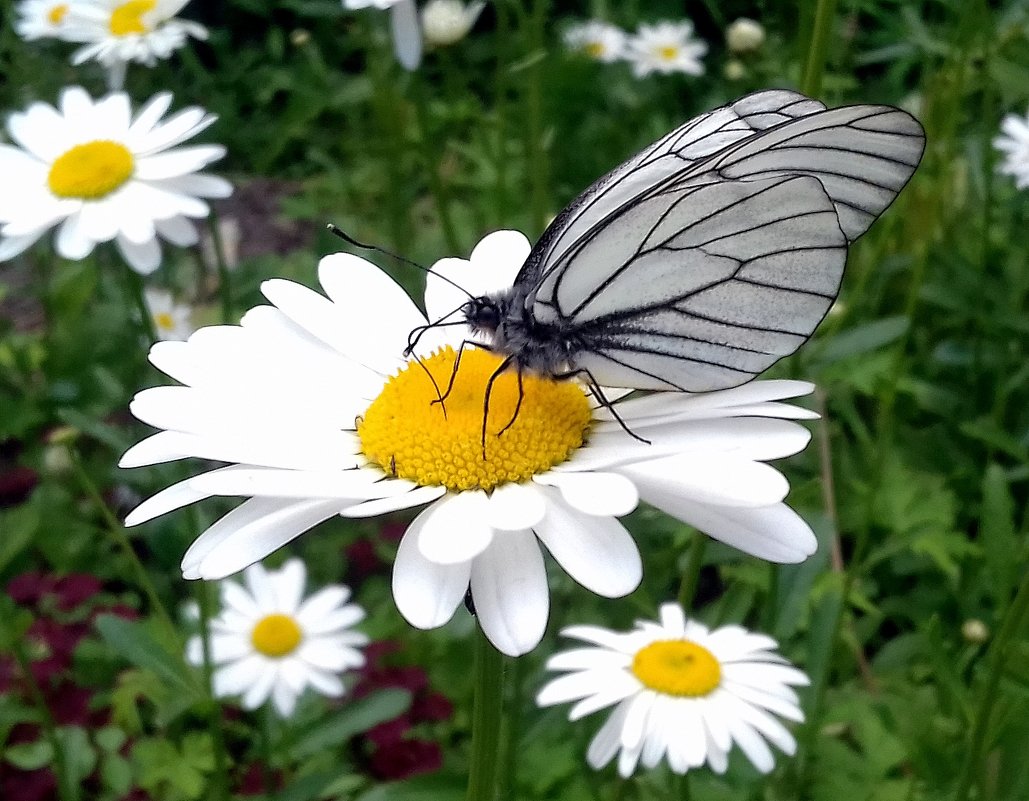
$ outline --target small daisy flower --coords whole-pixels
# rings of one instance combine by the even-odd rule
[[[563,39],[568,48],[582,53],[597,61],[609,63],[619,60],[625,53],[627,37],[624,31],[616,26],[599,20],[591,20],[574,25],[565,31]]]
[[[650,770],[664,758],[673,772],[683,774],[706,763],[717,773],[725,773],[728,754],[735,743],[758,770],[767,774],[775,764],[769,742],[788,755],[795,754],[796,740],[774,715],[799,723],[804,720],[794,686],[808,686],[809,678],[774,651],[778,645],[771,637],[733,625],[712,629],[687,618],[678,603],[662,604],[659,622],[639,621],[632,632],[617,632],[597,626],[581,625],[564,628],[562,635],[582,641],[589,645],[553,655],[547,662],[547,669],[567,672],[543,686],[536,699],[541,707],[576,701],[568,716],[573,721],[606,707],[617,705],[588,747],[587,761],[595,770],[603,767],[618,755],[618,773],[626,778],[641,764]]]
[[[438,47],[452,45],[464,38],[474,25],[485,6],[485,2],[474,2],[466,5],[462,0],[430,0],[421,11],[421,21],[424,38],[427,44]]]
[[[162,430],[125,452],[123,468],[193,457],[229,465],[173,485],[146,501],[125,519],[130,526],[214,495],[250,498],[199,536],[182,560],[186,578],[220,578],[262,558],[318,523],[337,514],[357,518],[422,507],[400,543],[393,574],[393,594],[399,610],[413,625],[427,630],[447,623],[471,588],[479,623],[496,647],[513,656],[533,649],[543,635],[550,606],[541,544],[579,584],[606,597],[621,597],[639,585],[643,564],[633,538],[617,518],[632,511],[641,499],[756,557],[796,563],[814,552],[817,543],[809,527],[782,502],[789,488],[785,478],[765,461],[797,453],[811,436],[794,420],[816,415],[778,401],[813,391],[812,384],[765,380],[710,394],[658,393],[618,404],[619,416],[648,444],[633,438],[576,383],[525,374],[521,392],[515,372],[502,373],[492,385],[484,458],[482,432],[485,388],[501,359],[486,350],[466,347],[455,375],[455,350],[473,334],[464,326],[427,328],[410,360],[402,356],[413,330],[426,326],[426,318],[399,286],[368,261],[347,253],[322,258],[318,275],[328,297],[285,279],[266,281],[261,290],[272,305],[250,310],[239,325],[202,328],[185,343],[156,343],[149,357],[158,368],[184,385],[149,388],[135,397],[130,410],[141,420]],[[500,231],[483,238],[468,259],[443,259],[428,274],[424,303],[431,321],[458,310],[468,299],[447,278],[477,297],[509,287],[531,247],[519,232]],[[443,408],[437,394],[453,377],[455,384]]]
[[[355,10],[370,8],[389,10],[391,29],[395,54],[398,62],[401,66],[410,71],[417,69],[421,61],[422,53],[422,34],[420,28],[418,13],[414,0],[343,0],[344,8]]]
[[[693,38],[693,25],[689,20],[678,22],[667,21],[648,25],[641,25],[637,32],[628,42],[625,57],[632,65],[634,73],[640,78],[654,72],[667,74],[679,72],[698,76],[704,74],[704,67],[700,59],[707,53],[707,43]]]
[[[66,26],[64,37],[72,41],[86,43],[71,56],[73,65],[95,60],[109,68],[132,62],[153,66],[158,59],[168,59],[175,50],[184,46],[189,38],[207,39],[207,30],[197,23],[174,17],[190,0],[76,0]]]
[[[1000,167],[1001,172],[1014,177],[1017,188],[1022,189],[1029,188],[1029,114],[1024,119],[1014,114],[1008,114],[1001,123],[1002,134],[993,140],[994,147],[1001,151],[1004,155],[1004,159]]]
[[[154,330],[161,341],[185,341],[194,330],[190,322],[192,310],[188,305],[175,303],[172,295],[169,291],[147,288],[144,293],[145,302],[150,315]]]
[[[367,636],[351,629],[366,615],[359,605],[347,603],[351,591],[343,585],[330,585],[304,599],[306,568],[299,559],[291,559],[279,571],[268,571],[258,563],[244,571],[245,586],[231,580],[221,583],[222,613],[211,621],[210,652],[214,667],[213,690],[217,697],[242,695],[242,707],[254,710],[270,698],[276,710],[284,717],[292,715],[298,699],[308,686],[327,697],[343,696],[345,689],[339,674],[363,666],[366,660],[358,648],[368,643]],[[187,661],[198,666],[203,665],[203,647],[200,636],[193,636],[187,644]]]
[[[15,30],[24,40],[34,40],[42,38],[64,38],[66,24],[71,3],[52,0],[21,0],[16,7],[18,18],[14,23]]]
[[[151,273],[162,261],[158,236],[180,247],[197,243],[198,233],[190,218],[207,217],[210,207],[200,198],[227,197],[233,190],[225,179],[197,172],[225,155],[222,145],[175,147],[209,127],[217,118],[194,106],[161,121],[173,101],[170,92],[156,95],[133,116],[128,94],[117,92],[95,102],[82,88],[70,87],[62,91],[58,108],[37,101],[25,111],[11,115],[7,127],[14,145],[0,144],[0,174],[4,175],[5,189],[0,195],[0,261],[10,259],[35,243],[48,230],[58,225],[55,248],[62,257],[78,260],[90,255],[96,244],[113,240],[122,256],[138,272]]]
[[[761,24],[749,18],[742,17],[735,20],[726,30],[726,45],[731,52],[740,54],[752,52],[760,49],[765,40],[765,30]]]

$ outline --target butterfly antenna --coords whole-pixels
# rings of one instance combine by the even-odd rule
[[[452,280],[431,269],[403,256],[399,255],[379,246],[360,242],[332,223],[328,223],[327,228],[329,232],[355,247],[366,250],[377,251],[399,261],[436,277],[457,289],[467,296],[471,301],[476,297]]]

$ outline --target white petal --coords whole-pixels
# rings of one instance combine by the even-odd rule
[[[621,733],[621,744],[623,748],[633,749],[642,748],[644,736],[647,729],[648,719],[657,697],[653,691],[646,690],[639,693],[628,702],[626,718]]]
[[[218,579],[232,574],[262,559],[280,547],[337,512],[339,503],[334,500],[309,500],[290,502],[279,499],[256,498],[247,501],[223,517],[203,533],[189,548],[183,558],[182,569],[184,578]]]
[[[639,497],[636,486],[631,480],[620,474],[591,472],[575,473],[561,473],[549,472],[535,477],[536,483],[557,487],[568,504],[589,515],[604,516],[610,515],[619,516],[627,514],[637,507]]]
[[[789,485],[784,476],[776,469],[766,464],[733,457],[711,455],[701,460],[686,454],[653,461],[620,466],[616,469],[636,483],[644,496],[680,495],[698,503],[722,506],[765,507],[782,501],[788,493]]]
[[[588,764],[595,769],[600,769],[609,763],[619,751],[621,732],[627,711],[628,703],[623,703],[614,710],[591,741],[587,753]]]
[[[487,548],[494,539],[494,531],[486,520],[488,503],[485,493],[481,489],[448,495],[425,511],[412,525],[407,536],[416,536],[418,548],[423,556],[429,560],[443,565],[468,562]]]
[[[59,228],[55,244],[57,251],[62,257],[73,260],[81,260],[91,253],[95,245],[85,232],[82,226],[80,214],[73,214],[67,218]]]
[[[116,240],[117,247],[122,256],[134,270],[142,274],[147,275],[153,272],[160,266],[161,258],[161,250],[159,242],[156,236],[144,243],[135,243],[130,241],[123,235],[119,235]]]
[[[810,528],[792,509],[781,503],[766,507],[752,508],[705,505],[672,493],[652,492],[650,487],[640,485],[643,499],[665,512],[695,527],[706,534],[748,554],[777,563],[800,563],[817,550],[817,540]]]
[[[279,612],[295,616],[303,596],[306,580],[306,567],[300,559],[294,558],[289,560],[277,571],[270,573],[269,577],[276,601],[276,607]]]
[[[426,513],[427,509],[418,516],[401,541],[394,564],[392,583],[393,596],[398,609],[408,622],[420,629],[430,629],[443,625],[451,618],[464,597],[468,587],[471,571],[471,562],[446,565],[431,562],[422,555],[411,530]]]
[[[470,586],[476,614],[486,636],[497,649],[510,656],[518,656],[532,650],[540,641],[544,633],[549,612],[549,595],[543,558],[534,535],[528,531],[505,531],[497,534],[489,548],[477,556],[472,566]]]
[[[621,597],[633,591],[642,580],[642,562],[634,538],[616,518],[587,516],[568,508],[552,489],[545,516],[534,529],[553,557],[570,576],[589,590],[605,597]]]
[[[198,492],[214,495],[251,497],[262,496],[285,498],[335,498],[343,500],[357,500],[389,494],[389,482],[381,482],[372,472],[358,469],[335,471],[282,470],[233,466],[226,469],[204,474],[191,479],[191,488]]]
[[[445,487],[422,486],[388,497],[372,500],[344,508],[340,513],[345,518],[363,518],[376,516],[403,509],[412,508],[435,500],[444,496],[446,492]],[[395,484],[400,485],[401,481],[397,480]]]
[[[140,524],[174,510],[210,497],[210,493],[194,490],[190,484],[192,478],[174,484],[150,497],[130,512],[124,520],[124,526],[131,527]]]
[[[509,483],[497,487],[488,498],[487,513],[487,523],[493,528],[504,531],[529,529],[539,523],[546,511],[546,500],[543,494],[530,484],[517,484]]]
[[[419,66],[422,54],[422,38],[417,11],[414,0],[401,0],[390,7],[390,19],[395,52],[398,61],[406,70],[413,71]]]

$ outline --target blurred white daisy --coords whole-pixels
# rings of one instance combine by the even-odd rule
[[[581,52],[593,59],[607,63],[615,62],[621,58],[625,52],[627,37],[624,31],[616,26],[599,20],[592,20],[573,25],[564,32],[563,39],[568,48]]]
[[[454,44],[464,38],[474,25],[485,6],[485,2],[474,2],[466,4],[461,0],[429,0],[421,11],[421,20],[423,35],[426,43],[433,46],[448,46]]]
[[[1024,189],[1029,188],[1029,114],[1024,119],[1013,113],[1005,116],[1001,124],[1002,134],[993,140],[993,145],[1005,155],[1000,168],[1001,172],[1012,176],[1015,180],[1017,188]]]
[[[174,17],[190,0],[76,0],[65,26],[64,37],[72,41],[86,43],[72,55],[72,64],[80,64],[90,60],[96,60],[108,68],[135,62],[151,66],[159,59],[167,59],[176,50],[184,46],[189,37],[206,40],[208,31],[200,24]]]
[[[654,72],[663,73],[674,73],[679,72],[698,76],[704,74],[704,67],[700,59],[706,54],[708,47],[706,43],[693,37],[693,25],[689,20],[677,22],[668,21],[641,25],[635,35],[630,38],[627,44],[625,58],[631,63],[634,73],[641,77]]]
[[[775,716],[800,723],[804,719],[793,686],[808,686],[809,678],[774,651],[778,645],[771,637],[733,625],[712,629],[686,618],[680,605],[668,602],[660,608],[660,622],[639,621],[634,631],[617,632],[597,626],[581,625],[565,628],[561,634],[589,644],[551,656],[546,668],[566,673],[543,686],[536,699],[540,707],[576,701],[569,714],[571,721],[617,704],[588,747],[587,759],[592,768],[600,769],[618,755],[618,773],[628,778],[640,763],[649,770],[665,759],[673,772],[681,774],[707,763],[716,773],[724,773],[732,744],[737,745],[758,770],[766,774],[775,765],[769,742],[788,755],[795,754],[796,740]]]
[[[258,563],[245,570],[245,586],[229,580],[220,585],[222,612],[211,621],[209,648],[214,669],[213,688],[216,697],[241,695],[243,708],[255,709],[269,699],[282,717],[291,716],[301,695],[308,686],[325,696],[338,697],[346,691],[339,674],[365,665],[364,655],[357,649],[369,642],[367,636],[351,628],[366,616],[361,606],[347,602],[351,593],[344,585],[329,585],[304,599],[306,568],[299,559],[291,559],[279,571],[268,571]],[[203,645],[198,635],[187,642],[187,660],[197,666],[203,665]]]
[[[113,240],[126,261],[138,272],[149,273],[158,267],[162,258],[158,236],[178,246],[195,245],[199,235],[191,219],[207,217],[210,207],[200,198],[229,196],[232,187],[225,179],[197,172],[226,153],[222,145],[175,147],[209,127],[217,118],[194,106],[162,120],[172,101],[171,93],[158,93],[133,116],[128,95],[118,92],[95,102],[81,87],[63,89],[58,109],[39,101],[10,117],[7,126],[13,145],[0,143],[0,172],[4,177],[4,190],[0,195],[0,261],[14,257],[35,243],[48,230],[59,225],[55,247],[62,257],[78,260],[90,255],[96,244]]]
[[[548,618],[549,595],[540,542],[576,581],[605,597],[619,597],[635,589],[643,572],[635,541],[617,518],[635,508],[639,498],[750,554],[780,562],[799,562],[815,551],[816,541],[808,525],[783,503],[788,481],[765,461],[797,453],[810,440],[807,429],[787,418],[812,418],[813,413],[777,401],[812,392],[812,384],[769,380],[711,394],[660,393],[620,403],[617,410],[630,428],[653,444],[636,441],[575,382],[525,376],[520,407],[517,375],[503,373],[492,387],[485,460],[481,436],[485,386],[500,360],[482,349],[466,348],[445,408],[434,402],[453,374],[456,345],[472,335],[465,326],[431,327],[417,344],[420,362],[402,357],[410,333],[427,321],[403,290],[372,264],[352,254],[335,254],[321,259],[319,277],[328,298],[289,280],[266,280],[261,290],[273,305],[251,309],[239,325],[202,328],[185,343],[157,343],[150,352],[151,363],[185,386],[154,387],[137,394],[130,407],[140,420],[163,430],[132,447],[120,460],[126,468],[192,457],[230,464],[174,485],[145,501],[125,519],[130,526],[214,495],[250,498],[203,533],[184,555],[183,572],[187,578],[219,578],[241,570],[334,514],[360,518],[424,505],[400,544],[393,575],[394,598],[401,613],[417,628],[433,628],[449,621],[470,587],[481,626],[494,645],[507,654],[525,653],[540,641]],[[468,298],[442,279],[446,277],[477,296],[508,287],[531,248],[519,232],[500,231],[485,237],[468,259],[443,259],[428,276],[424,305],[432,321],[457,310]]]
[[[342,0],[344,8],[354,10],[373,8],[389,11],[391,28],[395,54],[398,62],[407,70],[414,70],[420,65],[422,54],[422,34],[420,28],[418,13],[414,0]]]
[[[726,30],[726,43],[729,50],[734,53],[746,53],[758,50],[763,44],[765,40],[765,31],[762,25],[756,21],[745,17],[741,17],[735,20]]]
[[[159,340],[168,341],[185,341],[194,330],[191,324],[192,309],[189,305],[175,303],[172,294],[166,290],[147,288],[144,293],[145,302],[150,316],[153,328]]]
[[[43,38],[63,38],[66,24],[71,3],[52,0],[22,0],[14,7],[18,16],[14,23],[15,30],[24,40],[33,40]]]

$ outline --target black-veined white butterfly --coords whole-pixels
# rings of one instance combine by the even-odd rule
[[[687,122],[592,184],[558,215],[534,247],[509,290],[470,300],[461,310],[466,322],[506,359],[496,373],[511,368],[555,376],[582,375],[594,386],[697,392],[724,389],[743,384],[804,344],[838,296],[849,244],[859,237],[896,197],[918,165],[924,146],[923,128],[909,113],[889,106],[859,105],[828,109],[820,102],[788,90],[757,92]]]

